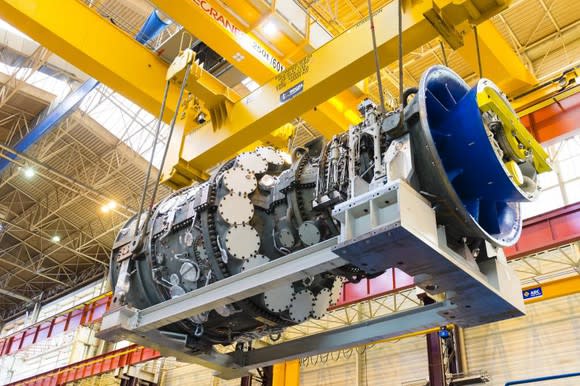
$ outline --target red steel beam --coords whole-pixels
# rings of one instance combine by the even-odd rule
[[[0,341],[0,357],[12,354],[22,349],[60,334],[64,332],[73,330],[82,325],[87,325],[101,318],[108,309],[111,303],[111,292],[99,296],[50,318],[44,320],[8,336]]]
[[[522,122],[540,143],[546,142],[576,130],[580,127],[578,123],[580,120],[580,93],[575,94],[529,114],[520,118]]]
[[[504,252],[509,260],[545,250],[550,249],[579,240],[580,240],[580,202],[579,202],[525,220],[520,239],[513,247],[504,248]]]
[[[155,359],[160,358],[160,353],[155,350],[136,345],[132,345],[127,347],[64,366],[21,380],[8,384],[10,386],[55,386],[62,385],[106,373],[125,366],[133,365]]]
[[[357,283],[348,282],[344,284],[340,300],[331,308],[336,308],[346,306],[358,302],[386,295],[395,292],[410,288],[414,286],[414,279],[402,271],[396,268],[391,268],[381,275],[371,279],[363,279]]]

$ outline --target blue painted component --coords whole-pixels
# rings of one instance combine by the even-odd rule
[[[512,381],[505,383],[505,386],[519,385],[523,384],[527,384],[535,382],[541,382],[553,380],[558,379],[570,378],[575,377],[580,377],[580,372],[575,372],[577,373],[569,373],[549,376],[520,380]]]
[[[447,339],[450,337],[450,333],[448,329],[444,326],[442,327],[441,327],[439,332],[438,333],[439,337],[442,339]]]
[[[166,21],[162,20],[157,10],[154,10],[149,16],[144,23],[140,30],[135,37],[136,40],[141,43],[144,44],[155,38],[159,33],[171,23],[171,21]]]
[[[524,201],[528,200],[510,179],[498,157],[490,144],[476,99],[477,88],[475,87],[465,94],[465,90],[457,90],[451,91],[457,99],[453,98],[444,99],[439,95],[449,96],[448,88],[444,87],[439,90],[432,90],[432,94],[428,96],[428,103],[443,103],[448,112],[445,116],[429,120],[430,126],[435,130],[449,135],[444,142],[435,138],[435,144],[446,148],[445,152],[439,152],[446,170],[459,170],[463,172],[453,179],[453,185],[461,196],[473,198],[482,198],[499,201]],[[477,163],[466,163],[466,159],[478,159]]]
[[[504,242],[514,239],[519,232],[521,220],[517,203],[530,200],[513,182],[491,144],[477,102],[477,85],[472,89],[459,77],[439,71],[427,78],[425,85],[425,102],[428,126],[440,159],[449,181],[466,210],[481,228],[493,238]]]
[[[70,115],[78,106],[85,96],[99,84],[97,80],[90,78],[75,90],[68,95],[40,122],[14,146],[14,150],[21,153],[26,151],[32,145],[36,142],[45,134],[58,125],[64,119]],[[8,166],[9,162],[7,159],[0,159],[0,173]],[[14,159],[16,155],[8,153],[7,157]]]

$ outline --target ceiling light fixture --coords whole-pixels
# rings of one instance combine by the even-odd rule
[[[61,241],[61,240],[60,236],[56,235],[55,235],[53,236],[52,236],[51,240],[53,243],[57,243]]]
[[[101,207],[101,211],[104,213],[107,213],[113,210],[117,207],[117,203],[113,200],[105,204]]]
[[[29,179],[35,176],[35,170],[31,167],[26,167],[24,170],[24,176]]]
[[[251,92],[255,91],[258,87],[259,89],[259,84],[249,77],[247,77],[240,82]]]
[[[274,36],[278,31],[278,29],[276,25],[272,22],[268,22],[264,25],[263,29],[264,33],[269,36]]]

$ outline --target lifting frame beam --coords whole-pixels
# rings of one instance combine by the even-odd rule
[[[208,169],[267,133],[298,116],[370,75],[374,70],[374,51],[369,35],[370,28],[368,19],[364,19],[356,25],[282,72],[249,95],[236,102],[227,104],[227,119],[218,125],[214,122],[180,130],[179,143],[172,144],[172,149],[181,149],[178,159],[167,163],[164,176],[173,176],[172,167],[187,165],[193,175],[199,175],[198,171]],[[403,44],[404,53],[411,52],[440,35],[457,45],[462,43],[461,32],[455,27],[461,25],[464,30],[470,23],[481,23],[507,7],[507,2],[489,2],[466,0],[421,0],[412,2],[405,1],[402,18]],[[397,23],[398,3],[391,2],[376,12],[374,17],[377,40],[377,47],[380,63],[385,66],[397,60],[398,34]],[[186,186],[181,182],[169,181],[175,186]]]
[[[525,221],[522,233],[522,242],[526,245],[520,250],[519,248],[507,250],[508,254],[508,259],[539,250],[554,248],[565,243],[577,241],[580,235],[580,228],[574,225],[580,223],[576,219],[580,213],[580,205],[571,205],[571,206],[553,211],[547,214],[532,218]],[[580,275],[523,288],[522,292],[539,289],[540,296],[528,297],[523,301],[527,304],[573,294],[580,292]],[[19,332],[0,341],[0,355],[11,355],[22,346],[18,343],[24,340],[29,341],[28,337],[32,336],[40,338],[43,333],[38,331],[45,329],[46,324],[50,325],[54,324],[53,318]],[[86,303],[83,307],[83,319],[85,323],[101,318],[102,314],[108,309],[112,295],[107,293]],[[286,386],[293,386],[299,384],[298,365],[295,361],[278,364],[274,366],[274,376],[276,384],[283,384],[282,379],[286,381]],[[344,303],[349,303],[383,295],[387,293],[360,294],[360,292],[352,294]],[[398,336],[398,338],[436,331],[436,329],[431,329]],[[377,277],[371,281],[385,281],[385,277]],[[526,248],[528,243],[534,243],[532,249]],[[33,377],[37,380],[43,378],[44,374]],[[538,243],[538,232],[548,237],[539,237]],[[72,364],[67,367],[75,367],[77,364]],[[362,282],[358,284],[366,284]]]

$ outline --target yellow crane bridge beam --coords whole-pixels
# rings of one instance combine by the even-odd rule
[[[143,46],[132,37],[114,25],[114,20],[106,19],[78,0],[61,0],[57,2],[49,0],[2,0],[0,4],[0,18],[13,25],[51,51],[83,71],[124,96],[154,115],[158,115],[160,110],[168,65],[153,52]],[[170,120],[174,111],[179,89],[172,85],[168,93],[167,107],[164,116],[166,121]]]
[[[181,149],[164,171],[165,180],[177,187],[187,182],[182,178],[184,173],[177,173],[171,168],[178,165],[180,170],[206,170],[230,155],[373,73],[374,70],[373,46],[369,38],[369,22],[367,18],[276,76],[247,96],[234,103],[227,104],[228,118],[221,125],[209,124],[180,130],[183,135],[182,142],[175,147]],[[402,18],[403,48],[407,54],[440,35],[453,42],[454,45],[461,44],[462,31],[456,29],[460,24],[469,28],[469,24],[481,23],[507,7],[507,2],[496,2],[482,0],[422,0],[405,2]],[[396,21],[398,17],[398,3],[392,1],[374,14],[379,60],[384,66],[397,60],[398,30]],[[171,180],[175,175],[181,174],[179,182]],[[479,12],[473,13],[474,6]]]
[[[261,85],[267,82],[284,69],[288,63],[284,58],[280,58],[270,50],[267,46],[251,33],[246,33],[233,17],[224,9],[214,2],[206,0],[153,0],[152,2],[161,10],[243,73]],[[341,95],[329,95],[330,100],[322,103],[318,106],[312,106],[307,110],[303,112],[302,118],[327,138],[347,129],[349,125],[361,122],[356,110],[360,98],[349,92],[341,90]]]

